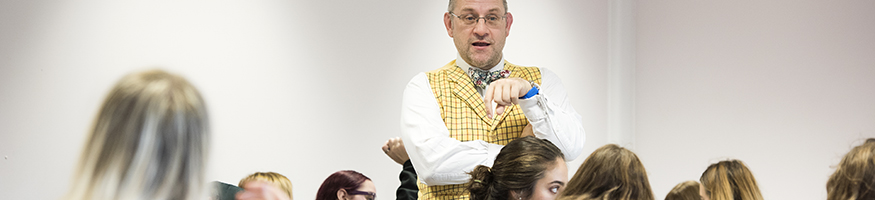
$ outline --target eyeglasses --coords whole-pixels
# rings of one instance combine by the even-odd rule
[[[458,18],[462,21],[464,25],[468,25],[469,26],[474,25],[482,19],[483,19],[486,24],[487,25],[491,27],[498,27],[503,24],[501,23],[507,16],[506,14],[502,16],[497,15],[495,14],[491,14],[481,17],[476,16],[472,14],[466,14],[462,16],[459,16],[451,12],[448,13]]]
[[[376,193],[372,192],[363,191],[351,190],[347,192],[349,193],[347,194],[354,195],[365,195],[366,199],[369,200],[375,200],[376,196]]]

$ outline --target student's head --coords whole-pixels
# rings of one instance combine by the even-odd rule
[[[700,194],[704,200],[762,200],[763,198],[753,175],[744,163],[738,160],[726,160],[710,165],[703,173],[700,179]]]
[[[201,96],[197,90],[182,77],[159,70],[151,70],[128,75],[121,79],[112,89],[101,106],[85,145],[71,191],[67,199],[199,199],[205,189],[204,174],[209,140],[207,111]]]
[[[281,174],[274,172],[256,172],[240,180],[237,186],[244,189],[247,189],[246,184],[255,181],[262,181],[267,182],[278,188],[282,190],[288,194],[289,199],[292,199],[292,185],[290,180],[286,177]]]
[[[686,181],[678,184],[666,195],[665,200],[700,200],[701,198],[699,191],[699,183],[695,181],[689,180],[691,181]]]
[[[636,154],[626,149],[613,144],[608,144],[597,149],[586,159],[572,178],[566,189],[561,195],[560,199],[600,199],[623,200],[652,200],[654,199],[644,166],[638,158]]]
[[[324,180],[317,193],[316,200],[372,200],[376,198],[376,191],[374,183],[368,177],[358,172],[350,170],[345,170],[343,171],[339,171],[334,173]]]
[[[549,141],[529,136],[514,140],[501,149],[494,162],[493,167],[477,166],[470,174],[472,179],[467,183],[471,200],[487,200],[554,199],[557,194],[562,191],[564,186],[567,182],[567,167],[563,155],[559,149]]]
[[[863,144],[855,147],[844,156],[838,166],[836,166],[836,171],[830,177],[827,183],[827,200],[852,200],[875,199],[875,138],[870,138]]]
[[[445,27],[450,37],[452,37],[460,57],[471,66],[483,69],[487,69],[497,64],[501,61],[503,55],[502,51],[511,26],[513,21],[513,16],[507,10],[507,3],[503,0],[451,0],[448,8],[448,12],[444,14],[444,21]]]

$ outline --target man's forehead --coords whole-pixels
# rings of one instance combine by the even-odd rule
[[[455,7],[461,11],[476,12],[501,12],[504,7],[503,0],[457,0]]]
[[[476,8],[468,7],[463,7],[461,10],[461,12],[477,12],[481,11]],[[486,12],[491,13],[494,12],[501,12],[502,9],[500,8],[491,8],[488,10],[482,12]]]

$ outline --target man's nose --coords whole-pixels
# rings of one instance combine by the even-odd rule
[[[482,18],[481,19],[478,19],[477,20],[474,25],[474,29],[473,31],[476,37],[484,37],[488,35],[489,33],[489,31],[487,25],[486,20]],[[481,20],[482,19],[482,22],[481,24]]]

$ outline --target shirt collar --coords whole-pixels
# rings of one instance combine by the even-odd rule
[[[462,57],[461,59],[461,55],[457,53],[456,64],[458,66],[464,71],[467,73],[471,67]],[[502,54],[502,58],[501,58],[499,63],[488,70],[491,71],[498,71],[503,69],[505,62],[505,61]]]

